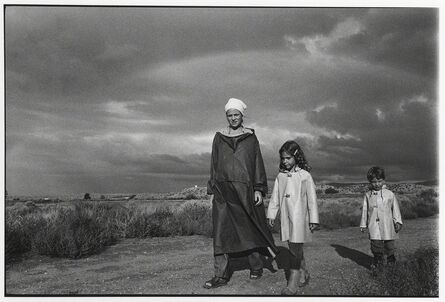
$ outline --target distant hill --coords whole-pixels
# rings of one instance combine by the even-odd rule
[[[103,200],[107,201],[114,200],[129,200],[133,199],[140,200],[178,200],[201,199],[208,199],[207,188],[205,187],[193,186],[178,192],[160,193],[114,193],[112,194],[90,193],[92,200]],[[431,180],[422,182],[408,183],[388,183],[386,187],[395,193],[404,194],[415,194],[431,188],[437,190],[438,180]],[[324,194],[327,188],[334,188],[340,194],[362,194],[368,190],[369,183],[321,183],[316,185],[317,194]],[[46,196],[20,196],[8,195],[5,201],[26,201],[31,200],[45,202],[58,202],[66,200],[78,200],[83,199],[83,194],[72,194],[70,195]],[[269,183],[269,195],[273,187],[273,183]]]
[[[427,180],[429,181],[417,182],[415,183],[417,184],[427,186],[438,186],[438,180]]]

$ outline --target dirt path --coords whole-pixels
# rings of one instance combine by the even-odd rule
[[[40,256],[34,256],[6,267],[6,294],[29,295],[41,294],[46,295],[63,294],[98,295],[111,294],[134,295],[182,295],[187,294],[210,295],[278,295],[285,284],[284,268],[287,261],[287,252],[286,244],[280,242],[277,233],[274,240],[282,247],[276,262],[267,263],[263,278],[253,281],[248,278],[249,271],[246,260],[241,258],[233,260],[234,273],[228,285],[214,290],[206,290],[201,286],[213,273],[212,239],[200,236],[166,238],[128,239],[108,248],[100,254],[77,260],[59,259]],[[341,295],[347,293],[349,280],[369,276],[368,264],[370,260],[369,241],[366,234],[361,234],[357,228],[346,228],[341,230],[316,232],[313,243],[306,244],[304,250],[308,267],[311,273],[311,282],[299,293],[303,295]],[[421,246],[437,246],[437,217],[423,219],[407,220],[402,231],[400,240],[396,241],[396,256],[401,259]]]

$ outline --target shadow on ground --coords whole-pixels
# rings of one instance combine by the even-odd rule
[[[288,248],[280,246],[277,247],[279,251],[275,258],[276,259],[262,255],[261,256],[265,270],[268,270],[273,273],[277,272],[277,270],[272,263],[275,259],[277,266],[278,269],[283,269],[285,274],[286,279],[288,278],[289,270],[291,266],[291,254]],[[245,252],[237,253],[230,254],[230,266],[231,276],[234,272],[246,270],[250,270],[250,268],[247,256],[250,251]]]
[[[372,257],[360,251],[343,246],[335,244],[331,244],[332,248],[333,246],[338,255],[344,258],[347,258],[353,261],[359,265],[368,269],[370,269],[371,264],[372,260]]]

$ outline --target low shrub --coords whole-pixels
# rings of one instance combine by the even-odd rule
[[[35,231],[39,229],[44,222],[39,209],[32,205],[28,206],[23,203],[18,203],[13,206],[6,208],[5,215],[5,250],[6,262],[9,263],[13,258],[31,250],[34,237]]]
[[[438,213],[438,204],[432,204],[418,203],[417,205],[416,203],[415,210],[413,210],[417,213],[417,217],[427,217],[432,216]]]
[[[116,203],[108,203],[104,201],[79,201],[48,205],[36,205],[32,203],[17,202],[14,206],[6,206],[5,225],[5,249],[7,261],[13,256],[29,251],[33,249],[41,254],[64,257],[77,258],[96,253],[106,246],[124,238],[135,238],[160,237],[182,235],[197,235],[212,236],[212,209],[208,200],[190,200],[175,204],[175,208],[166,206],[155,207],[153,203],[127,203],[125,207]],[[362,196],[346,197],[340,197],[336,194],[336,198],[329,197],[319,198],[319,212],[321,227],[327,229],[334,229],[359,225],[361,216]],[[417,195],[407,194],[398,197],[403,219],[407,219],[435,215],[438,211],[438,198],[431,191]],[[278,214],[272,232],[277,233],[280,229],[280,220]]]
[[[339,193],[339,191],[332,187],[330,187],[325,190],[325,194],[334,194]]]
[[[49,215],[40,229],[36,231],[34,245],[39,254],[72,258],[77,258],[95,253],[101,250],[107,245],[113,243],[116,239],[113,233],[107,228],[109,225],[106,220],[108,220],[106,213],[110,208],[102,205],[93,205],[83,202],[75,204],[74,209],[61,207],[51,215]]]
[[[429,217],[437,214],[439,211],[438,199],[432,193],[427,191],[427,193],[421,193],[417,195],[410,194],[410,195],[397,196],[399,203],[402,219],[414,219],[420,217]]]
[[[26,224],[24,220],[23,216],[16,216],[7,211],[6,215],[5,220],[6,229],[5,227],[5,249],[6,259],[11,259],[14,255],[18,255],[31,250],[31,237],[27,230]]]
[[[161,207],[156,209],[153,213],[149,213],[145,212],[137,213],[135,208],[132,209],[130,218],[127,225],[125,235],[126,238],[135,238],[158,237],[165,237],[175,235],[177,234],[177,227],[175,223],[174,215],[171,209],[167,207]]]
[[[212,212],[211,205],[206,201],[200,201],[189,201],[183,204],[178,210],[175,215],[179,228],[179,235],[199,235],[212,236],[212,231],[213,227],[212,220]]]
[[[371,276],[369,280],[352,280],[348,287],[350,292],[343,292],[343,295],[364,296],[371,296],[426,297],[437,297],[439,284],[438,281],[438,271],[439,267],[438,256],[438,249],[431,247],[423,247],[408,256],[407,260],[399,261],[392,266],[385,266],[378,270],[376,274]]]
[[[184,200],[193,200],[198,199],[198,198],[195,193],[187,193],[184,198]]]
[[[418,194],[419,197],[428,202],[435,202],[437,197],[438,197],[438,193],[433,189],[432,188],[430,189],[424,190]]]

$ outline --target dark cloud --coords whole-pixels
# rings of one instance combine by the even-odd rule
[[[62,7],[58,8],[36,7],[7,7],[5,16],[6,26],[6,41],[7,71],[13,71],[21,75],[25,80],[21,83],[15,83],[19,89],[38,91],[47,96],[98,94],[114,95],[114,88],[118,79],[143,67],[152,66],[171,59],[175,60],[202,55],[206,53],[255,49],[271,49],[283,46],[282,36],[291,28],[297,28],[301,35],[323,33],[327,31],[345,12],[340,9],[338,13],[330,12],[327,17],[323,10],[297,9],[227,9],[145,8],[90,8]],[[318,17],[321,22],[313,23],[308,21]]]
[[[342,181],[361,180],[369,165],[380,164],[390,169],[392,177],[397,180],[434,178],[436,173],[437,77],[437,9],[275,8],[180,8],[8,7],[5,16],[6,94],[6,167],[8,192],[80,192],[87,191],[119,192],[167,191],[195,184],[205,185],[208,172],[211,143],[214,133],[226,125],[223,108],[228,97],[239,97],[248,104],[246,125],[254,127],[260,140],[269,180],[276,176],[279,159],[278,149],[285,140],[296,139],[303,147],[317,181],[337,180]]]
[[[375,114],[352,113],[348,108],[330,108],[317,113],[313,112],[310,117],[311,121],[323,127],[340,132],[353,132],[356,138],[329,137],[321,136],[318,141],[317,149],[326,153],[330,157],[321,158],[317,167],[321,172],[327,174],[346,166],[354,172],[364,166],[380,165],[382,166],[397,167],[392,179],[397,180],[426,178],[431,179],[437,177],[437,152],[436,148],[437,142],[437,118],[434,107],[427,103],[411,102],[391,111],[383,112],[384,117],[381,121]]]
[[[404,9],[387,8],[385,9],[371,9],[369,13],[358,19],[364,26],[363,31],[344,39],[339,40],[331,46],[329,51],[342,56],[351,56],[361,58],[373,63],[378,63],[388,65],[398,69],[404,70],[426,76],[430,78],[435,78],[437,70],[437,57],[438,9],[430,8]]]

